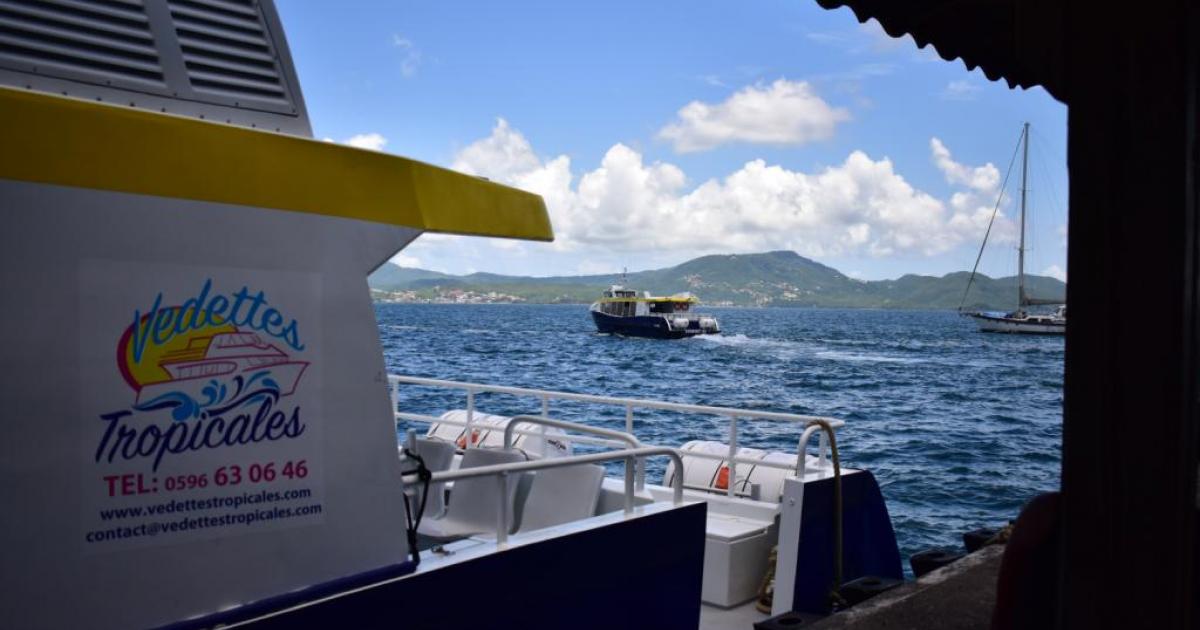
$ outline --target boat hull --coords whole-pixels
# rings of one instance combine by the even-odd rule
[[[621,317],[610,315],[597,311],[592,311],[591,314],[598,332],[628,336],[661,339],[676,339],[703,334],[712,334],[719,333],[719,329],[704,329],[699,326],[698,320],[691,320],[687,328],[674,328],[668,325],[667,321],[662,316],[639,316]]]
[[[1065,335],[1066,329],[1066,322],[1039,320],[1031,320],[1024,318],[1015,318],[989,315],[980,313],[970,315],[978,324],[980,331],[987,332],[1016,334]]]

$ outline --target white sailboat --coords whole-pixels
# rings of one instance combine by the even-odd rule
[[[981,312],[966,313],[977,322],[981,332],[1062,335],[1066,332],[1066,305],[1057,300],[1040,299],[1030,296],[1026,290],[1024,265],[1025,261],[1025,241],[1027,184],[1029,141],[1029,123],[1025,122],[1022,133],[1023,150],[1021,194],[1021,219],[1020,242],[1018,249],[1018,305],[1015,311],[1005,314]],[[1026,307],[1039,305],[1059,305],[1051,314],[1028,313]],[[968,292],[975,276],[974,269],[967,286]]]

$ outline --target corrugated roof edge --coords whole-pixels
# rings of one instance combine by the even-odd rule
[[[1029,88],[1040,85],[1057,99],[1066,102],[1060,62],[1063,54],[1060,40],[1052,36],[1063,16],[1061,3],[1051,1],[1033,4],[1016,0],[994,0],[987,2],[956,2],[945,0],[915,0],[907,3],[884,0],[815,0],[824,9],[849,8],[861,24],[875,18],[890,37],[910,35],[921,49],[930,46],[945,61],[961,60],[968,70],[980,69],[989,80],[1003,80],[1011,87]]]

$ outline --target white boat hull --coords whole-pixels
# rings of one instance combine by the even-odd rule
[[[1066,321],[1042,317],[1024,318],[1001,317],[982,314],[972,314],[971,316],[977,323],[982,332],[990,332],[1024,334],[1064,335],[1066,330]]]

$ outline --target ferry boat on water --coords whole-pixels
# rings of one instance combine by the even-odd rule
[[[0,263],[8,292],[22,299],[0,315],[0,372],[8,386],[0,390],[0,503],[19,507],[19,516],[0,520],[7,555],[0,569],[0,620],[19,628],[479,628],[577,629],[743,627],[767,617],[753,608],[767,573],[775,575],[770,613],[829,612],[856,577],[903,578],[898,549],[879,486],[870,472],[842,466],[835,443],[840,420],[825,417],[388,376],[366,276],[425,232],[552,241],[548,212],[539,196],[418,162],[314,139],[275,5],[269,0],[10,2],[0,16],[7,43],[0,50],[0,204],[9,224],[0,233]],[[138,401],[147,384],[239,374],[252,366],[288,370],[275,395],[257,392],[191,413]],[[649,446],[637,436],[664,412],[720,422],[722,440]],[[418,415],[409,392],[416,387],[450,388],[463,395],[462,408]],[[740,436],[780,434],[779,426],[792,426],[797,448],[787,453],[750,448]],[[556,419],[559,402],[593,405],[596,421],[577,423]],[[522,400],[527,415],[489,416],[490,395]],[[661,476],[645,473],[648,457],[670,460]],[[615,410],[625,414],[624,431],[600,426]],[[746,431],[757,422],[777,425],[770,432]],[[225,336],[224,322],[236,322],[237,334]],[[614,295],[616,303],[654,303]]]
[[[716,334],[720,332],[719,322],[714,316],[692,312],[692,307],[699,303],[699,299],[687,292],[667,297],[654,297],[645,291],[640,297],[637,292],[619,285],[613,285],[599,300],[591,305],[590,311],[598,332],[631,336],[666,339],[674,339],[703,334]]]

